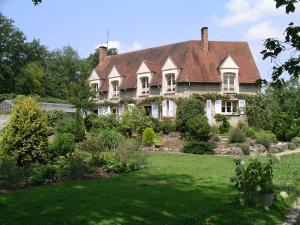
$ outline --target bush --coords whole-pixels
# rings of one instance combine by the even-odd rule
[[[56,132],[59,133],[69,133],[74,134],[75,132],[75,120],[72,118],[68,117],[57,121],[55,128]]]
[[[119,132],[112,130],[102,130],[102,131],[96,134],[99,139],[101,146],[101,151],[104,151],[113,150],[117,149],[121,142],[124,137]]]
[[[32,167],[29,178],[29,182],[33,185],[42,185],[46,183],[48,183],[57,182],[57,181],[60,177],[60,175],[59,170],[57,165],[50,165],[52,164],[45,165],[37,164]]]
[[[14,158],[19,166],[25,166],[32,163],[43,163],[47,162],[48,158],[48,152],[47,125],[45,116],[44,112],[40,109],[34,99],[30,97],[24,97],[17,101],[12,113],[10,121],[4,130],[3,138],[2,143],[2,147],[3,151]]]
[[[241,143],[245,142],[246,138],[246,137],[245,133],[241,130],[237,128],[235,129],[231,132],[230,138],[230,142],[233,143]]]
[[[230,179],[234,184],[237,190],[242,193],[243,198],[246,203],[254,203],[255,199],[257,193],[274,193],[273,178],[273,168],[274,160],[269,158],[269,161],[263,163],[258,160],[256,155],[251,155],[250,159],[250,163],[246,166],[239,157],[234,159],[236,167],[235,169],[235,173]]]
[[[76,151],[69,156],[67,160],[67,166],[70,177],[74,179],[79,179],[83,177],[84,177],[85,174],[92,171],[92,168],[90,167],[92,160],[92,154],[85,152],[76,150]]]
[[[288,149],[291,150],[295,150],[296,149],[296,145],[293,143],[288,143]]]
[[[208,155],[214,154],[214,149],[216,146],[214,144],[206,142],[200,141],[193,141],[186,143],[183,148],[183,152],[185,153],[200,154],[210,154]]]
[[[54,138],[53,142],[51,143],[50,148],[52,156],[52,158],[54,158],[58,156],[65,156],[69,153],[70,153],[74,152],[75,148],[75,138],[74,134],[66,133],[58,133]]]
[[[93,113],[91,114],[89,114],[85,120],[85,125],[87,130],[90,131],[94,131],[96,132],[98,130],[113,130],[120,131],[121,127],[119,120],[117,120],[116,116],[112,114],[107,116],[99,116]]]
[[[47,136],[51,136],[55,134],[55,131],[53,127],[49,127],[48,125],[47,130]]]
[[[142,141],[145,146],[150,146],[154,144],[156,139],[157,139],[157,135],[155,133],[152,128],[146,128],[143,133],[143,141]]]
[[[84,122],[81,111],[80,109],[76,109],[75,118],[74,132],[75,136],[75,140],[78,141],[82,141],[85,137],[85,127]]]
[[[229,131],[230,125],[226,116],[221,114],[216,114],[215,117],[216,122],[219,124],[219,132],[222,134],[227,133]]]
[[[160,130],[165,134],[169,134],[171,131],[175,131],[176,130],[176,126],[175,122],[174,122],[169,118],[164,118],[159,122],[160,126],[159,124]]]
[[[292,143],[295,144],[296,147],[300,146],[300,137],[296,137],[292,139]]]
[[[270,147],[271,140],[270,138],[265,136],[262,136],[256,139],[256,143],[259,144],[263,145],[266,149],[269,149]]]
[[[208,123],[208,121],[206,117],[200,114],[197,115],[189,119],[187,123],[188,132],[188,136],[192,139],[198,140],[201,141],[208,141],[210,137],[210,133],[211,129]]]
[[[300,125],[296,123],[293,117],[287,113],[280,113],[274,117],[274,121],[273,126],[274,126],[272,130],[276,136],[277,139],[281,141],[290,141],[296,136],[299,134],[300,126]]]
[[[46,114],[47,123],[49,127],[54,127],[56,124],[58,120],[63,119],[63,118],[65,115],[65,113],[61,110],[53,110],[51,111],[47,111]]]
[[[0,158],[0,187],[5,188],[10,188],[8,189],[14,188],[16,187],[18,183],[22,180],[23,176],[22,169],[16,165],[15,161],[10,157],[6,156]]]
[[[187,132],[188,130],[188,120],[195,116],[199,114],[204,115],[204,105],[202,101],[198,99],[192,98],[188,98],[190,99],[185,99],[178,102],[177,107],[176,125],[178,130],[182,132]]]
[[[249,144],[243,143],[239,145],[239,146],[243,152],[244,155],[249,155],[250,153],[250,148]]]
[[[146,116],[146,114],[145,109],[140,109],[135,107],[135,108],[128,110],[127,109],[122,117],[121,123],[122,129],[124,133],[130,136],[134,133],[138,134],[138,135],[142,134],[142,133],[146,127],[149,127],[154,128],[154,126],[153,122],[150,117]]]
[[[81,142],[77,144],[77,149],[81,151],[94,152],[98,152],[103,150],[101,144],[100,138],[96,136],[92,135],[87,135],[86,139],[85,139]]]

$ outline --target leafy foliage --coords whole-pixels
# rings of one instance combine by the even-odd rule
[[[70,133],[74,134],[75,132],[75,121],[74,119],[70,117],[68,117],[58,120],[55,126],[55,129],[57,133]]]
[[[210,127],[207,119],[204,115],[198,114],[191,118],[187,121],[188,134],[189,138],[200,141],[208,141],[210,137],[211,128]]]
[[[16,165],[15,160],[12,158],[8,156],[4,156],[0,158],[0,187],[7,188],[15,188],[16,186],[21,180],[23,176],[22,169]]]
[[[202,141],[195,141],[197,140],[189,142],[188,142],[184,145],[183,150],[184,153],[201,154],[210,154],[208,155],[214,154],[214,152],[213,150],[216,146],[214,144]]]
[[[86,117],[85,122],[86,129],[89,131],[97,132],[97,130],[117,130],[117,131],[121,129],[121,125],[119,120],[117,119],[115,115],[112,114],[107,116],[99,116],[93,113],[91,114],[90,114]]]
[[[216,114],[215,117],[216,121],[219,125],[219,132],[222,134],[227,133],[229,131],[230,125],[226,116],[221,114]]]
[[[65,156],[69,153],[70,153],[74,152],[75,148],[75,138],[74,134],[68,133],[57,133],[53,141],[50,146],[51,154],[53,159],[54,158],[60,156]]]
[[[237,128],[233,130],[232,131],[230,135],[230,142],[235,143],[241,143],[245,142],[246,138],[246,135],[241,129]]]
[[[55,126],[57,121],[61,119],[65,116],[64,112],[61,110],[54,110],[50,111],[47,111],[46,113],[46,117],[48,126],[53,127]]]
[[[176,125],[174,121],[173,121],[169,118],[165,118],[167,117],[163,118],[160,122],[159,120],[159,130],[160,130],[165,134],[167,134],[171,132],[171,131],[175,131],[176,129]]]
[[[188,98],[190,99],[185,99],[178,102],[177,107],[177,114],[176,121],[177,129],[182,132],[187,132],[188,130],[188,120],[195,116],[196,115],[200,114],[204,115],[204,106],[202,101],[195,98]]]
[[[143,133],[143,144],[146,146],[150,146],[154,144],[157,138],[157,136],[153,130],[152,128],[146,128]]]
[[[15,158],[16,161],[19,166],[24,166],[33,163],[43,163],[47,161],[48,157],[48,152],[47,145],[48,147],[47,132],[47,125],[45,116],[41,109],[38,106],[34,99],[30,97],[25,97],[18,101],[17,101],[12,113],[10,121],[4,131],[2,145],[3,150],[9,155]]]
[[[84,121],[82,115],[81,110],[77,108],[75,115],[75,123],[74,128],[75,140],[78,141],[82,141],[85,137],[85,128]]]
[[[122,142],[122,140],[124,137],[119,132],[112,130],[101,130],[100,132],[96,134],[100,141],[101,149],[101,151],[115,150],[119,147]]]

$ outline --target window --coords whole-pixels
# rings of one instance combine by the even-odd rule
[[[92,90],[95,91],[95,95],[94,98],[98,98],[99,94],[98,96],[98,89],[99,91],[98,87],[98,83],[92,83],[91,86]]]
[[[166,74],[167,87],[167,91],[165,92],[175,92],[175,74]]]
[[[110,84],[112,84],[112,97],[119,97],[119,82],[118,81],[114,81]]]
[[[223,90],[229,92],[231,92],[235,90],[235,78],[234,74],[224,74],[223,77]]]
[[[149,94],[149,81],[148,77],[145,77],[141,78],[141,86],[142,84],[141,94]]]
[[[233,114],[237,112],[238,101],[222,101],[222,113],[224,113]]]

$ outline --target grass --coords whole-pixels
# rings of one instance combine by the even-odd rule
[[[149,169],[133,173],[116,176],[99,180],[88,180],[38,187],[33,187],[5,194],[0,195],[0,225],[24,224],[39,225],[61,224],[100,225],[121,225],[125,224],[132,225],[138,224],[177,225],[185,225],[204,224],[203,221],[209,217],[215,225],[248,225],[257,224],[261,225],[272,224],[280,224],[288,207],[292,201],[291,197],[286,204],[277,200],[268,213],[262,207],[248,208],[238,204],[238,194],[233,188],[228,178],[231,174],[234,168],[231,157],[206,156],[183,154],[159,153],[152,153],[149,158],[150,162]],[[277,184],[286,183],[285,179],[291,169],[300,165],[300,155],[296,156],[285,156],[275,167],[275,179]],[[277,192],[282,191],[277,188]]]

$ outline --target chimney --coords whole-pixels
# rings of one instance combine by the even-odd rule
[[[100,46],[99,49],[99,64],[104,63],[107,59],[107,47],[104,46]]]
[[[203,49],[204,52],[208,52],[208,27],[202,27],[201,32],[201,38]]]

